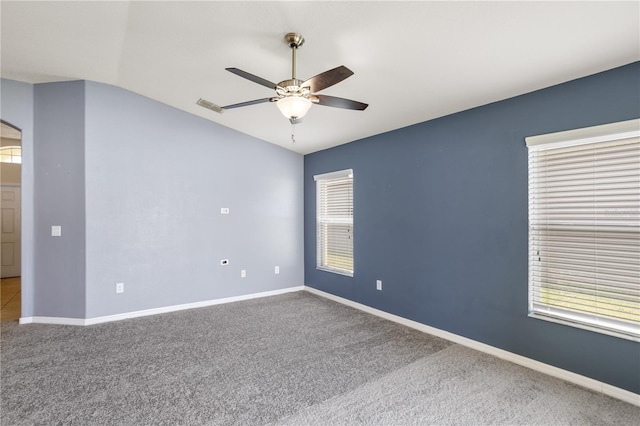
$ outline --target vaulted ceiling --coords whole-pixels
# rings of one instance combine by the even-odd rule
[[[34,83],[82,79],[115,85],[264,140],[304,154],[536,90],[640,60],[640,2],[217,2],[213,1],[139,2],[1,2],[1,77]],[[291,125],[272,102],[229,110],[222,115],[195,105],[201,97],[222,106],[272,96],[271,90],[228,72],[224,68],[236,67],[276,83],[291,77],[291,53],[282,36],[289,32],[301,33],[307,42],[298,50],[298,77],[304,79],[343,64],[356,74],[321,93],[369,103],[366,111],[353,111],[314,105],[295,130],[297,144],[291,142]]]

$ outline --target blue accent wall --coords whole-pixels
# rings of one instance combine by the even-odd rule
[[[583,375],[640,394],[640,343],[527,317],[528,256],[527,153],[524,137],[626,120],[640,117],[640,62],[520,96],[368,138],[305,156],[305,285]],[[316,270],[315,195],[314,175],[349,168],[354,169],[354,278]],[[376,291],[376,279],[383,280],[383,291]]]

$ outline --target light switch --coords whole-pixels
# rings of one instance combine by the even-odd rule
[[[61,226],[57,226],[55,225],[51,227],[51,235],[54,236],[61,236]]]

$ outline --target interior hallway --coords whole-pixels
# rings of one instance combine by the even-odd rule
[[[13,277],[11,278],[4,278],[0,280],[0,321],[15,321],[19,320],[21,312],[21,277]]]

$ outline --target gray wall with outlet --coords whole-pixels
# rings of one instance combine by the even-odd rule
[[[92,82],[86,82],[87,312],[89,318],[144,309],[209,300],[303,285],[303,156],[119,88]],[[124,293],[116,294],[114,284],[124,282]],[[278,275],[273,271],[276,265],[282,270]],[[221,265],[221,259],[228,259],[228,265]],[[241,270],[246,270],[246,278],[241,277]]]
[[[85,318],[85,228],[84,105],[85,85],[81,82],[37,84],[34,88],[34,130],[35,147],[34,151],[35,179],[35,231],[36,235],[35,254],[36,261],[35,282],[40,284],[34,298],[34,312],[39,316],[59,316],[63,314],[71,318]]]
[[[122,89],[98,83],[81,81],[31,85],[3,80],[3,85],[30,88],[34,95],[10,100],[18,104],[31,102],[34,106],[34,155],[37,169],[33,196],[36,208],[34,246],[36,259],[33,284],[23,283],[23,290],[33,295],[33,309],[23,301],[23,316],[90,318],[283,289],[303,285],[303,159],[300,155]],[[61,235],[53,238],[51,226],[61,226]],[[221,259],[228,259],[228,265],[221,265]],[[31,161],[26,151],[24,161]]]

